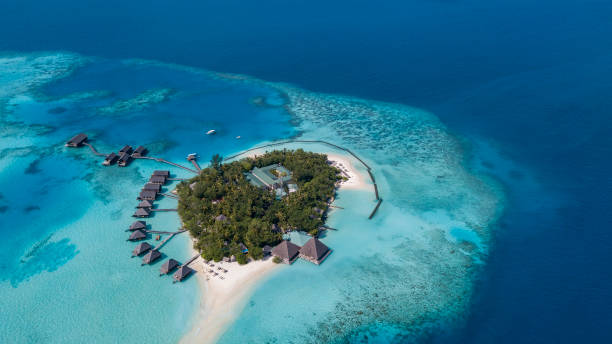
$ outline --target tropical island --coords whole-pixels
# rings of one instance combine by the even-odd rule
[[[210,166],[204,169],[195,177],[178,185],[177,190],[179,197],[178,211],[184,226],[196,240],[195,248],[200,251],[203,259],[218,261],[231,257],[243,265],[250,258],[257,261],[270,251],[270,246],[280,244],[284,232],[299,230],[316,237],[324,224],[326,212],[334,196],[337,184],[345,178],[339,169],[331,165],[326,155],[298,150],[277,150],[227,163],[222,163],[222,158],[218,155],[213,156]],[[315,240],[314,248],[321,243]]]

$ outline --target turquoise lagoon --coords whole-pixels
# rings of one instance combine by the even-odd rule
[[[62,143],[77,132],[86,132],[99,151],[116,151],[126,144],[148,146],[151,155],[186,164],[185,156],[196,151],[206,160],[213,154],[227,155],[264,143],[298,136],[302,139],[323,139],[352,149],[371,165],[384,201],[374,220],[366,219],[375,204],[372,190],[340,190],[336,203],[344,208],[332,211],[328,225],[340,230],[327,233],[323,239],[334,251],[320,267],[300,260],[290,267],[283,267],[259,284],[240,315],[219,340],[224,343],[265,342],[319,343],[324,342],[401,342],[422,340],[432,329],[455,325],[465,317],[471,298],[473,282],[486,258],[496,220],[503,209],[503,195],[495,181],[469,169],[470,145],[451,135],[434,115],[406,106],[304,91],[287,84],[270,83],[243,76],[221,74],[185,67],[138,60],[106,60],[67,53],[9,54],[0,57],[0,235],[0,302],[4,307],[0,319],[0,342],[79,342],[86,338],[96,338],[96,342],[176,342],[190,328],[201,297],[194,277],[178,285],[157,274],[161,262],[141,268],[139,259],[129,257],[134,244],[125,241],[137,192],[153,169],[165,168],[152,161],[135,161],[128,168],[106,167],[86,148],[66,149]],[[182,260],[188,258],[189,237],[179,235],[161,250],[165,255]],[[173,230],[180,226],[177,216],[159,213],[148,221],[154,229]],[[287,144],[287,148],[330,151],[329,147],[318,144]],[[170,167],[177,177],[190,177],[190,172]],[[163,198],[161,206],[172,207],[176,201]],[[216,129],[219,135],[205,136],[208,129]]]

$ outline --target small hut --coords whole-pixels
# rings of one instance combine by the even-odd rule
[[[284,263],[289,264],[293,263],[298,257],[300,249],[300,247],[286,240],[284,240],[276,246],[271,250],[271,254],[281,259]]]
[[[140,200],[144,200],[153,201],[156,199],[157,195],[158,194],[154,191],[150,190],[142,190],[139,195],[138,198]]]
[[[113,152],[109,154],[108,154],[103,162],[103,165],[107,166],[111,165],[117,161],[119,157],[118,155]]]
[[[153,175],[162,176],[167,177],[165,178],[169,177],[169,171],[165,170],[155,170],[153,173]]]
[[[131,158],[130,154],[126,153],[121,153],[119,157],[119,159],[117,163],[119,167],[124,167],[128,165],[132,158]]]
[[[120,150],[119,151],[119,155],[126,154],[131,154],[133,150],[131,146],[127,145],[126,145]]]
[[[144,190],[150,190],[155,191],[159,193],[161,190],[161,184],[147,183],[146,183],[143,189]]]
[[[318,265],[331,253],[330,249],[318,239],[313,237],[309,241],[304,244],[300,250],[300,257]]]
[[[140,202],[139,203],[137,207],[138,208],[152,208],[153,206],[153,202],[148,200],[144,200]]]
[[[83,145],[83,143],[87,141],[87,135],[86,135],[82,133],[78,134],[69,140],[65,145],[67,147],[78,147]]]
[[[168,273],[172,271],[178,266],[179,266],[179,262],[173,259],[169,259],[169,260],[163,263],[160,269],[160,275],[168,274]]]
[[[145,221],[136,221],[130,225],[129,230],[132,231],[138,230],[142,230],[146,229],[146,225],[147,226]]]
[[[145,242],[141,242],[143,243],[139,243],[135,248],[132,253],[132,256],[138,256],[152,249],[152,247],[149,243]]]
[[[149,217],[151,212],[150,212],[149,208],[138,208],[132,216],[134,217],[138,217],[142,218]]]
[[[149,183],[158,184],[162,185],[166,183],[166,179],[167,177],[160,175],[152,175],[149,180]]]
[[[188,267],[189,266],[182,265],[184,266],[179,267],[179,269],[175,272],[173,276],[175,281],[181,282],[179,281],[181,281],[192,273],[194,270]]]
[[[225,215],[221,214],[216,217],[215,216],[215,221],[224,222],[228,222],[228,218]]]
[[[150,264],[152,263],[161,257],[161,253],[158,250],[152,249],[143,257],[143,265],[146,264]]]
[[[134,230],[128,239],[130,241],[137,241],[145,239],[147,235],[141,230]]]
[[[142,146],[138,146],[134,151],[132,154],[134,157],[138,157],[145,156],[146,152],[147,154],[147,150],[146,148]]]

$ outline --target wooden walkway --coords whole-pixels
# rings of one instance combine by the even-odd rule
[[[166,193],[161,193],[161,192],[158,194],[168,197],[173,198],[178,200],[179,198],[178,196]]]
[[[177,211],[177,209],[150,209],[150,211],[168,212],[173,211]]]
[[[199,165],[195,159],[192,159],[190,160],[198,172],[201,172],[201,169]]]
[[[166,180],[175,181],[183,181],[188,180],[190,179],[184,178],[166,178]]]
[[[165,160],[161,158],[150,157],[144,156],[140,156],[142,157],[132,157],[135,159],[143,159],[154,160],[159,162],[168,164],[184,169],[193,173],[198,174],[198,173],[199,172],[194,170],[178,164]]]
[[[167,237],[154,248],[152,249],[154,250],[158,250],[164,245],[172,238],[176,235],[186,231],[187,230],[180,230],[182,231],[174,232]]]
[[[372,219],[378,210],[383,200],[380,197],[378,188],[370,166],[358,156],[350,150],[346,148],[340,146],[326,141],[318,140],[286,140],[278,142],[264,145],[252,148],[230,156],[225,158],[225,160],[230,160],[254,150],[257,150],[268,147],[284,145],[292,143],[313,143],[324,144],[332,147],[346,152],[352,156],[360,162],[366,169],[369,175],[373,185],[374,189],[375,197],[377,204],[372,212],[368,218],[368,219]]]
[[[181,230],[176,232],[162,231],[149,230],[145,230],[146,233],[157,234],[178,234],[183,232],[187,230]]]
[[[182,265],[180,266],[187,266],[199,257],[200,257],[200,254],[198,254],[196,255],[191,258],[186,262]]]
[[[89,143],[86,142],[82,143],[90,148],[90,149],[93,153],[94,154],[98,156],[103,156],[105,157],[109,154],[104,154],[97,151],[94,147],[94,146]]]

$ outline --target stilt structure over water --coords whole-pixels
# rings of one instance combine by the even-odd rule
[[[174,274],[173,277],[175,282],[179,282],[181,281],[190,275],[194,270],[185,265],[184,265],[180,267],[179,268]]]
[[[139,230],[135,230],[130,236],[128,239],[130,241],[137,241],[141,240],[146,239],[147,235],[143,231]]]
[[[138,217],[142,218],[149,217],[151,212],[150,212],[149,208],[138,208],[132,216],[134,217]]]
[[[154,250],[150,250],[143,258],[143,264],[141,265],[150,264],[152,263],[161,257],[161,253],[157,250],[153,249]]]
[[[169,259],[169,260],[163,263],[160,269],[160,276],[166,274],[170,273],[172,271],[177,267],[179,266],[179,262],[173,259]]]
[[[141,242],[143,243],[139,243],[135,248],[132,253],[132,257],[141,255],[142,254],[150,250],[152,247],[149,243],[145,242]]]
[[[88,138],[86,134],[80,133],[75,136],[68,141],[66,142],[65,146],[68,147],[79,147],[83,145],[87,140]]]
[[[135,221],[129,228],[130,231],[141,230],[146,230],[146,226],[147,226],[145,221]]]

